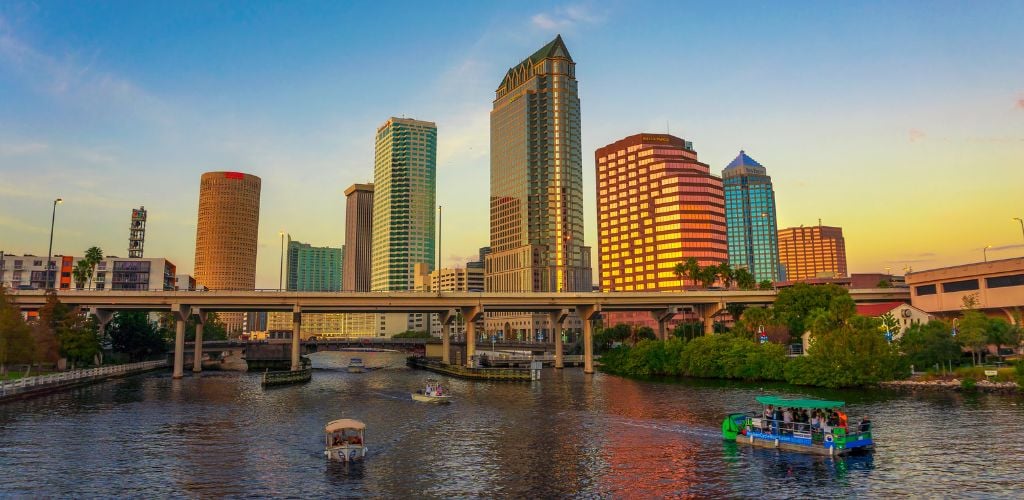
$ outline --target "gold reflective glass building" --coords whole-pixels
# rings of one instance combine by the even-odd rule
[[[584,243],[582,192],[581,119],[575,65],[562,39],[558,37],[508,71],[497,89],[491,116],[491,161],[490,237],[492,252],[486,259],[485,288],[489,291],[530,292],[591,291],[590,249]],[[533,338],[546,324],[547,316],[518,315],[488,318],[487,331]]]

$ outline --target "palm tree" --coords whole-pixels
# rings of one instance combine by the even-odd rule
[[[78,290],[84,287],[86,282],[90,276],[90,268],[89,263],[83,259],[77,262],[72,271],[73,279]]]
[[[92,278],[95,272],[96,267],[100,261],[104,259],[103,252],[99,247],[93,246],[86,250],[84,260],[88,265],[89,274],[88,274],[90,289],[92,284]]]
[[[704,288],[711,288],[717,279],[719,270],[718,266],[712,265],[704,267],[698,269],[697,276],[697,280],[699,280]]]
[[[756,281],[754,276],[745,268],[741,267],[733,271],[734,278],[739,288],[746,290],[753,290],[756,286]]]
[[[692,257],[688,257],[683,265],[689,278],[695,286],[700,277],[702,269],[696,258]]]
[[[730,288],[735,278],[735,271],[733,270],[728,262],[722,262],[717,268],[717,272],[721,280],[723,287],[727,289]]]

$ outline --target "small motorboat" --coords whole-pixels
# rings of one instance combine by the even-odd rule
[[[329,422],[325,427],[325,435],[326,443],[325,454],[330,461],[349,462],[361,460],[365,457],[367,450],[364,439],[365,424],[360,421],[351,419],[340,419]]]
[[[446,389],[437,381],[433,379],[428,379],[424,389],[418,390],[410,395],[414,401],[438,404],[450,404],[451,398]]]
[[[365,370],[365,366],[361,358],[351,358],[346,370],[350,373],[363,373]]]

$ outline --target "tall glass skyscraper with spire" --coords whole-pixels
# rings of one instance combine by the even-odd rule
[[[758,282],[768,280],[773,282],[786,280],[779,262],[776,210],[772,181],[765,168],[742,151],[723,171],[722,178],[724,189],[729,261],[733,268],[745,268],[750,271]]]
[[[557,37],[507,71],[496,91],[490,118],[490,240],[492,253],[485,258],[485,290],[498,292],[562,292],[591,291],[590,249],[584,243],[580,100],[574,62],[561,37]],[[547,314],[521,314],[500,318],[492,316],[487,319],[487,330],[530,339],[549,327]]]

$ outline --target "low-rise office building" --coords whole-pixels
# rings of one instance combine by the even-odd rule
[[[906,275],[906,284],[910,287],[912,305],[929,313],[948,316],[959,314],[966,301],[971,303],[973,307],[991,314],[1002,316],[1012,322],[1016,322],[1015,309],[1024,308],[1024,257],[960,265],[921,271],[911,272]]]

